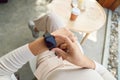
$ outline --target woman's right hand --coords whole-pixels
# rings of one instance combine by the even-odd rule
[[[66,60],[70,62],[71,62],[71,63],[81,67],[89,68],[94,69],[95,67],[95,65],[93,61],[84,55],[78,45],[77,40],[73,42],[66,36],[59,36],[61,39],[61,41],[62,39],[64,43],[59,46],[59,48],[54,48],[53,51],[55,51],[58,56],[58,57],[62,57],[64,59],[62,60]]]
[[[53,35],[54,35],[57,45],[58,46],[62,44],[63,43],[63,39],[62,41],[61,37],[59,37],[59,35],[64,36],[70,37],[69,38],[72,42],[76,41],[74,39],[74,34],[67,28],[61,28],[51,33]]]

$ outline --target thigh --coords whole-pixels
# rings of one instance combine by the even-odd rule
[[[56,30],[65,26],[61,18],[56,14],[52,12],[48,13],[47,17],[48,15],[47,20],[47,28],[49,32],[52,32]]]
[[[77,69],[76,70],[70,69],[72,70],[59,70],[54,72],[49,76],[48,76],[47,80],[104,80],[96,71],[89,69],[79,69],[81,70]]]
[[[47,21],[46,23],[48,16],[48,14],[46,14],[44,15],[39,18],[35,20],[34,19],[35,27],[36,27],[38,31],[45,31],[45,28],[47,24]]]
[[[59,16],[52,12],[50,12],[46,14],[33,22],[35,22],[35,27],[36,25],[37,30],[41,31],[45,31],[46,29],[50,32],[52,32],[62,27],[64,27],[64,23],[62,21]]]

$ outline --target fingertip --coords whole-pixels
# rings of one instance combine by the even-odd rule
[[[57,48],[53,48],[51,51],[56,53],[57,52],[58,52]]]
[[[59,53],[60,49],[58,48],[53,48],[51,51]]]
[[[54,48],[50,51],[54,51],[59,48]]]
[[[51,51],[55,52],[55,48],[54,47]]]

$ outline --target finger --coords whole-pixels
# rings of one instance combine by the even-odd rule
[[[64,36],[62,35],[55,35],[54,34],[57,45],[57,47],[61,47],[59,46],[65,42],[63,39],[62,40],[60,36]]]
[[[61,39],[63,43],[65,43],[70,46],[72,46],[72,42],[67,36],[59,35],[55,35],[55,37]]]
[[[56,56],[59,58],[62,56],[56,53]]]
[[[75,42],[76,40],[76,36],[73,34],[67,35],[69,36],[58,34],[53,36],[55,36],[56,37],[54,38],[59,40],[59,37],[57,36],[65,36],[69,38],[72,42]],[[60,40],[61,40],[61,39],[60,38]]]
[[[75,42],[75,37],[71,35],[69,35],[68,38],[73,42]]]
[[[62,49],[66,49],[67,45],[66,43],[62,44],[61,44],[59,48]]]
[[[76,41],[75,36],[71,30],[67,28],[64,29],[67,30],[69,35],[68,36],[71,40],[72,42]]]
[[[76,38],[74,34],[72,34],[67,37],[73,42],[77,41],[76,40]]]
[[[51,49],[56,52],[56,53],[60,58],[60,56],[64,59],[66,59],[68,55],[62,50],[58,48],[53,48],[55,49]]]

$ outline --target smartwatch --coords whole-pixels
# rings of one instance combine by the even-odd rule
[[[48,32],[47,32],[43,35],[45,43],[49,50],[50,50],[56,47],[57,43],[56,45],[55,37]]]

